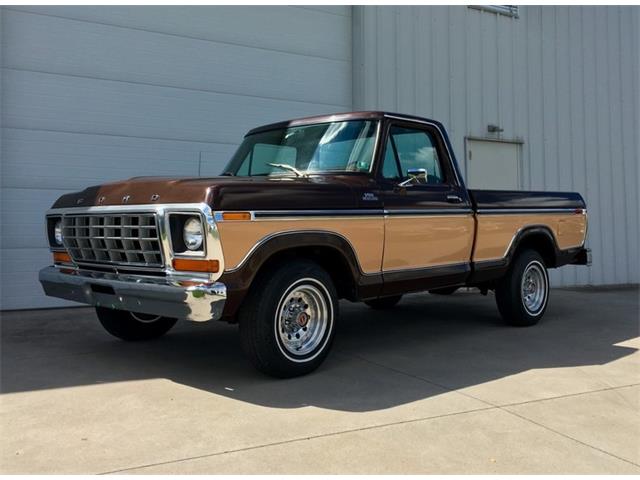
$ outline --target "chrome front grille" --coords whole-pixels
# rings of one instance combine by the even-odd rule
[[[156,213],[110,213],[108,214],[67,214],[62,217],[63,235],[64,244],[75,263],[109,264],[126,265],[141,267],[163,267],[162,252]]]

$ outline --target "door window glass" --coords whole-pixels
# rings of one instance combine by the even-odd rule
[[[429,184],[444,184],[444,178],[436,147],[431,134],[425,131],[397,126],[392,126],[389,133],[383,165],[383,177],[393,179],[408,179],[410,170],[414,176],[419,172],[418,183]]]

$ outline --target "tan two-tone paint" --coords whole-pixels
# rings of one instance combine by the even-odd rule
[[[452,215],[375,215],[328,217],[299,217],[255,218],[252,214],[249,220],[220,221],[217,225],[224,254],[226,271],[232,271],[240,267],[252,252],[265,240],[279,234],[307,231],[332,233],[343,237],[352,245],[361,270],[365,274],[416,269],[464,263],[504,259],[515,237],[524,227],[543,226],[550,229],[560,250],[582,246],[586,235],[587,221],[585,212],[552,212],[545,213],[500,214],[482,213],[474,218],[474,214]],[[476,237],[474,249],[474,228]]]
[[[543,226],[549,228],[555,239],[557,247],[562,250],[583,246],[586,234],[587,224],[586,211],[570,211],[566,212],[504,214],[500,213],[481,213],[477,215],[477,225],[476,242],[473,257],[474,262],[493,260],[500,260],[506,256],[515,236],[524,228],[536,226]]]
[[[263,219],[228,221],[218,222],[218,229],[224,254],[226,270],[231,271],[238,268],[259,243],[270,237],[281,233],[301,231],[328,232],[337,234],[345,238],[352,245],[360,267],[363,273],[380,273],[384,241],[384,222],[382,214],[378,216],[349,216],[333,218],[310,218],[288,217],[269,219]]]
[[[470,213],[466,215],[394,215],[385,217],[385,242],[383,264],[383,271],[391,271],[424,268],[469,262],[474,239],[474,216]]]

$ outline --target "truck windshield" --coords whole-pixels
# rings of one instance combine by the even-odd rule
[[[344,121],[283,128],[261,132],[246,136],[224,173],[240,176],[305,176],[311,173],[334,172],[370,172],[376,133],[377,121]]]

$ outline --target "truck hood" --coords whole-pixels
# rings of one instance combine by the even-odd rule
[[[154,204],[197,203],[205,203],[215,210],[278,210],[330,208],[357,208],[361,190],[369,185],[370,179],[363,175],[342,174],[344,175],[316,175],[304,178],[280,177],[231,177],[227,176],[206,178],[135,177],[127,180],[108,183],[89,187],[81,191],[63,195],[54,203],[53,208]]]

